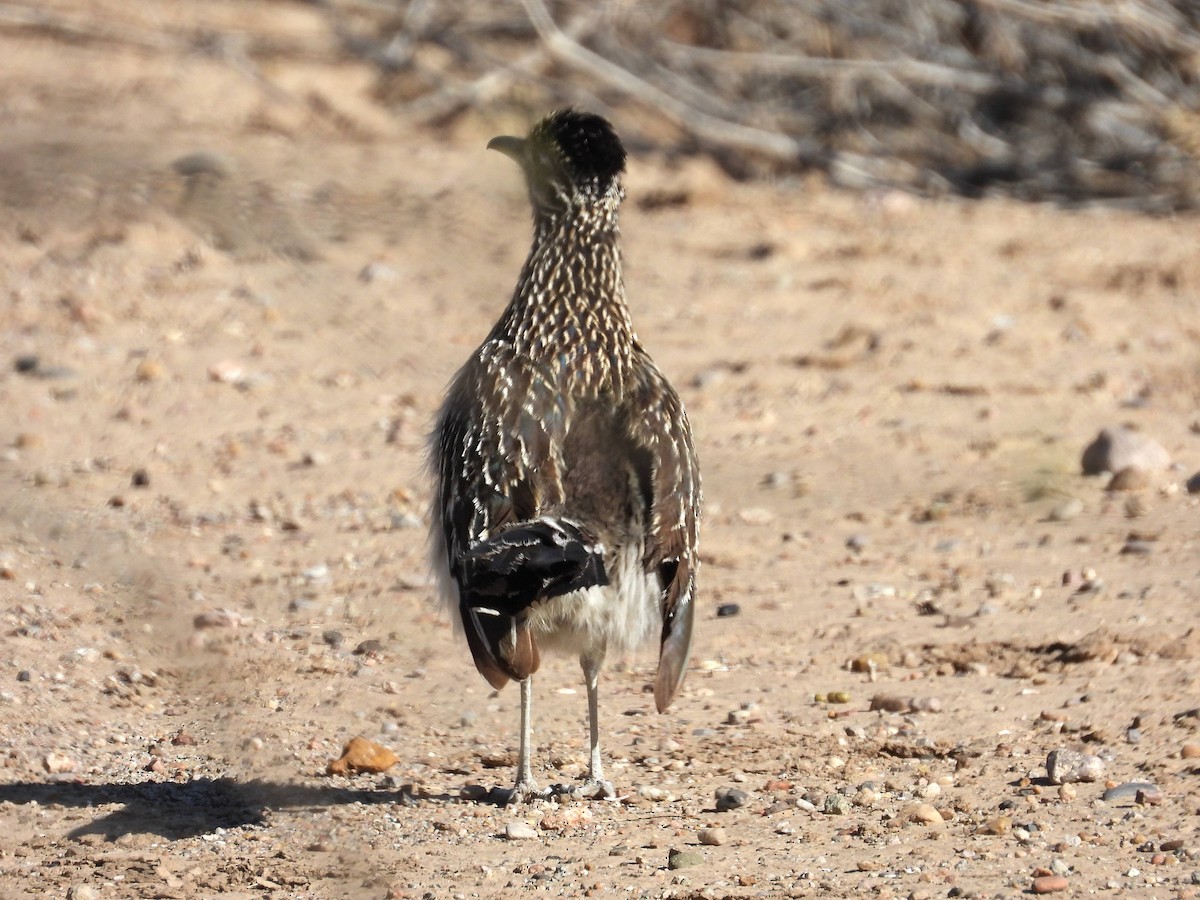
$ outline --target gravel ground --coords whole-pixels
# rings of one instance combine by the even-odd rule
[[[0,897],[95,898],[329,898],[565,896],[678,897],[1012,897],[1033,892],[1189,899],[1200,890],[1200,631],[1196,627],[1200,497],[1184,487],[1200,467],[1200,226],[1195,219],[832,192],[816,181],[734,185],[705,163],[634,157],[624,224],[629,286],[640,336],[684,393],[697,434],[708,498],[694,667],[672,711],[653,713],[651,654],[610,662],[601,681],[605,745],[620,801],[495,806],[487,798],[514,774],[518,694],[489,691],[436,604],[425,563],[423,443],[444,385],[504,305],[528,243],[528,214],[516,171],[483,147],[490,135],[522,129],[530,117],[506,111],[435,131],[390,118],[371,102],[369,74],[353,66],[291,60],[263,73],[275,90],[214,57],[0,29],[0,398],[6,421],[0,437]],[[268,3],[60,3],[58,11],[157,28],[281,29],[302,42],[322,33],[311,6]],[[550,658],[536,680],[536,762],[540,780],[570,782],[586,773],[586,703],[576,662]],[[1171,462],[1120,477],[1081,474],[1082,452],[1104,427],[1155,440]],[[355,735],[388,747],[398,760],[383,773],[325,774]]]

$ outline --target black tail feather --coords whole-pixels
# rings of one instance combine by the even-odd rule
[[[460,560],[460,594],[463,604],[473,609],[491,611],[497,615],[515,616],[537,602],[589,587],[608,584],[602,547],[580,526],[568,520],[544,517],[515,525],[471,547]]]

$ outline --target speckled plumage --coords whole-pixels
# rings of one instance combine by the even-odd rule
[[[522,761],[517,790],[533,789],[528,756],[529,679],[538,666],[542,648],[578,653],[587,679],[592,737],[592,782],[602,783],[596,720],[596,681],[606,650],[632,648],[658,631],[661,654],[654,695],[660,712],[671,703],[685,675],[692,630],[701,490],[691,431],[681,400],[639,343],[626,305],[618,239],[625,153],[610,125],[601,117],[565,110],[541,120],[524,139],[501,137],[488,144],[522,165],[533,206],[534,239],[510,303],[489,335],[454,378],[438,418],[431,449],[436,488],[431,519],[435,562],[448,601],[460,616],[476,666],[495,688],[512,679],[522,681]]]

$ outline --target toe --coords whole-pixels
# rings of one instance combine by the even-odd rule
[[[592,779],[575,787],[571,793],[575,796],[582,799],[616,799],[616,792],[612,782],[601,779]]]

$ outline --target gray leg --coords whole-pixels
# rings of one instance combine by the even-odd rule
[[[585,678],[588,705],[589,727],[589,770],[588,781],[576,792],[582,796],[607,799],[616,797],[614,786],[604,779],[600,741],[598,701],[598,680],[604,657],[602,653],[595,657],[581,656],[581,664]]]
[[[519,759],[516,784],[508,802],[519,802],[543,795],[539,791],[532,773],[531,755],[532,751],[532,676],[528,676],[520,682],[521,719],[519,741]]]

